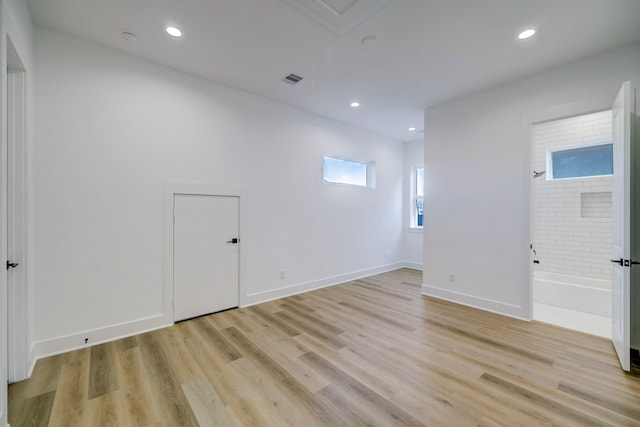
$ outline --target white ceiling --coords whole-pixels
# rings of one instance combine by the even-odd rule
[[[400,141],[419,139],[420,135],[408,131],[409,126],[422,129],[424,108],[602,51],[640,41],[640,0],[360,0],[297,0],[302,5],[292,6],[293,0],[27,0],[36,24],[104,45],[215,81],[383,134]],[[338,12],[337,31],[303,8],[313,6],[313,2],[330,5]],[[279,79],[291,71],[306,78],[296,86],[284,85]],[[184,36],[177,40],[164,33],[165,25],[174,25],[182,29]],[[529,26],[539,31],[532,39],[517,41],[517,34]],[[123,30],[138,34],[138,42],[128,43],[122,37]],[[376,35],[377,45],[366,47],[361,44],[363,37]],[[353,16],[343,9],[352,4],[363,9]],[[349,102],[358,99],[362,105],[359,109],[350,109]],[[378,8],[367,15],[367,2]]]

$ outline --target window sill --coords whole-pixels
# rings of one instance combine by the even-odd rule
[[[413,233],[422,233],[423,231],[423,227],[409,227],[408,230],[408,232]]]

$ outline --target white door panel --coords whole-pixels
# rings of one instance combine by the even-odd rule
[[[613,270],[612,277],[612,340],[622,367],[625,371],[630,371],[630,282],[631,236],[630,219],[632,214],[631,195],[631,178],[632,174],[631,149],[631,127],[632,107],[631,100],[632,90],[630,82],[625,82],[622,87],[612,107],[613,119],[612,139],[613,143],[613,164],[612,213],[613,226],[612,233],[613,246],[612,251]]]
[[[239,242],[233,243],[233,239],[239,239],[239,198],[226,196],[186,195],[175,194],[174,199],[174,320],[178,321],[238,306],[239,302],[238,274]]]

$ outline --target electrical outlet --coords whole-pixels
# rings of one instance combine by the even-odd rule
[[[452,283],[456,281],[456,275],[453,273],[449,273],[448,276],[448,281]]]
[[[280,279],[284,279],[286,278],[286,274],[285,270],[280,270]]]

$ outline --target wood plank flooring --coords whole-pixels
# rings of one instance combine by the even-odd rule
[[[228,311],[180,323],[169,328],[40,360],[31,379],[9,387],[9,418],[12,426],[325,426],[431,426],[640,425],[640,376],[637,370],[629,374],[621,372],[610,341],[536,322],[528,323],[419,295],[422,274],[413,270],[403,269],[247,308]]]

